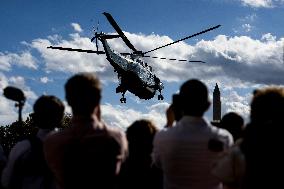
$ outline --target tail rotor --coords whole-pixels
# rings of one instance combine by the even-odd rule
[[[91,42],[93,42],[95,39],[95,42],[97,50],[98,52],[98,43],[99,31],[98,33],[99,25],[99,21],[98,21],[96,29],[94,29],[94,37],[91,38]]]

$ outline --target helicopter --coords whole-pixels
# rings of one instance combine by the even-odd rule
[[[69,47],[50,46],[46,48],[54,49],[79,52],[92,53],[99,54],[97,55],[105,54],[108,61],[114,69],[118,76],[120,83],[116,89],[116,93],[122,93],[122,97],[120,100],[121,103],[126,103],[125,93],[128,91],[132,93],[141,99],[149,100],[154,97],[157,90],[159,93],[158,100],[163,100],[162,90],[164,89],[164,85],[158,77],[154,73],[152,67],[145,62],[142,58],[146,57],[159,59],[164,60],[168,58],[161,58],[154,56],[150,56],[146,55],[146,54],[171,45],[207,32],[216,29],[222,25],[218,25],[194,34],[145,52],[137,50],[125,35],[114,19],[111,14],[104,12],[103,14],[107,19],[114,29],[116,30],[117,34],[110,35],[102,32],[98,33],[98,28],[95,30],[94,37],[91,38],[91,42],[95,41],[97,51],[91,50],[68,48]],[[107,41],[114,38],[121,38],[124,42],[133,52],[131,53],[119,53],[111,49]],[[190,60],[167,59],[169,60],[173,60],[185,62],[197,62],[206,63],[202,61]],[[100,51],[98,48],[98,39],[102,44],[105,51]]]

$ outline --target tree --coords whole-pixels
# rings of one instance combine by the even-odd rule
[[[18,142],[31,136],[36,135],[38,129],[34,124],[31,113],[27,118],[26,120],[21,122],[17,121],[9,125],[4,126],[0,126],[0,144],[2,145],[4,152],[8,155],[13,146]],[[59,130],[67,128],[71,126],[71,118],[72,118],[71,114],[65,114],[63,119],[62,122],[62,127],[58,128],[61,129]]]

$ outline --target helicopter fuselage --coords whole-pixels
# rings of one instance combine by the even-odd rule
[[[149,66],[142,60],[134,56],[128,55],[122,55],[119,53],[112,50],[109,46],[106,39],[100,37],[99,39],[102,43],[106,54],[106,58],[114,68],[115,72],[117,72],[120,80],[120,85],[115,92],[120,93],[118,92],[124,93],[128,90],[129,91],[137,96],[142,99],[150,99],[154,97],[156,90],[160,91],[163,89],[163,85],[160,81],[152,72],[152,68]]]

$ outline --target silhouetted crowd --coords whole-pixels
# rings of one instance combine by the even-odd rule
[[[54,129],[60,126],[64,113],[64,105],[57,97],[46,95],[39,97],[34,105],[32,117],[35,124],[39,129],[36,136],[32,136],[17,143],[6,158],[0,147],[0,168],[2,188],[13,189],[92,189],[191,189],[236,189],[283,188],[283,141],[282,137],[284,125],[284,87],[272,86],[255,90],[251,104],[250,121],[246,126],[242,117],[236,113],[231,112],[223,116],[220,122],[213,125],[206,121],[203,116],[210,106],[207,86],[199,80],[191,79],[182,84],[179,94],[174,94],[172,103],[166,112],[167,123],[160,132],[153,123],[146,119],[137,120],[127,128],[126,133],[116,128],[109,127],[102,121],[100,108],[101,92],[100,82],[96,75],[89,73],[79,73],[70,78],[65,85],[66,100],[72,109],[72,127],[58,131]]]

